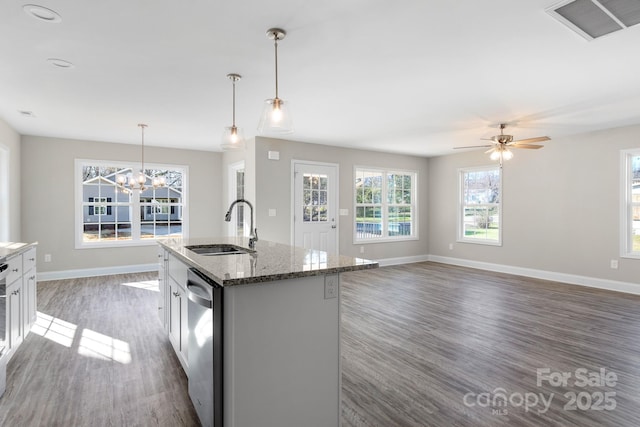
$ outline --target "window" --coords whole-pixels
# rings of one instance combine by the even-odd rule
[[[417,214],[416,191],[417,173],[408,171],[392,171],[355,167],[355,224],[354,241],[360,243],[380,241],[406,240],[417,239]]]
[[[460,184],[459,216],[458,229],[458,241],[463,242],[497,245],[501,245],[501,169],[497,166],[461,169],[459,174]]]
[[[186,237],[186,209],[185,184],[187,177],[187,168],[183,166],[155,165],[146,165],[147,187],[144,191],[132,190],[117,183],[116,177],[120,175],[131,175],[136,169],[129,164],[118,162],[108,162],[93,160],[76,160],[76,248],[152,244],[157,237]],[[166,186],[154,189],[151,180],[156,176],[163,176],[166,181]]]
[[[303,222],[327,222],[328,218],[327,214],[328,210],[327,193],[328,176],[325,174],[318,174],[304,173],[303,178]]]
[[[621,257],[640,258],[640,149],[622,151],[622,195],[621,199],[622,203],[622,216]]]

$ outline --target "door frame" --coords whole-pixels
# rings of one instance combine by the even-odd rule
[[[290,219],[291,219],[290,242],[291,246],[295,246],[295,221],[294,219],[296,210],[295,201],[295,173],[296,165],[302,164],[307,165],[331,167],[335,167],[336,175],[335,207],[336,233],[335,254],[339,255],[340,240],[339,242],[340,234],[339,207],[340,174],[339,165],[338,163],[321,162],[307,160],[291,159],[291,177],[290,186],[291,190],[290,197],[291,202]]]

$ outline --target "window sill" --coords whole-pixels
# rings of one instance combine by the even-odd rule
[[[415,241],[419,240],[419,236],[410,237],[394,238],[396,237],[388,238],[381,238],[362,240],[358,240],[354,239],[353,242],[354,245],[359,245],[379,243],[389,243],[398,242]]]
[[[480,239],[476,240],[464,239],[457,239],[456,242],[459,243],[467,243],[480,245],[493,246],[502,246],[502,241],[484,240]]]
[[[83,249],[100,249],[122,247],[137,247],[152,246],[156,245],[158,241],[163,238],[159,238],[157,239],[150,239],[131,241],[117,241],[107,242],[85,243],[87,242],[80,243],[76,243],[75,249],[85,250]]]

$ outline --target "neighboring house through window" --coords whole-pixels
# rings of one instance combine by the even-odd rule
[[[622,184],[621,209],[622,213],[621,226],[621,256],[631,258],[640,258],[640,149],[622,150]]]
[[[355,167],[355,223],[354,242],[359,243],[386,241],[409,240],[418,238],[418,223],[416,189],[417,173],[412,171],[390,170],[365,167]]]
[[[148,165],[144,172],[147,177],[146,189],[141,191],[117,184],[116,177],[120,175],[129,175],[135,170],[131,164],[93,160],[76,160],[76,248],[148,244],[153,242],[156,237],[186,237],[187,222],[185,212],[187,207],[185,193],[188,167],[171,165]],[[153,189],[152,180],[154,176],[163,176],[166,181],[166,186]]]
[[[501,245],[501,225],[502,221],[501,214],[501,170],[499,166],[492,166],[488,167],[481,167],[460,169],[459,174],[460,191],[458,217],[458,241],[494,245]]]

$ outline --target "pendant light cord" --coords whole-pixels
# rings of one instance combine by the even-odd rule
[[[141,172],[144,176],[144,130],[147,125],[145,124],[140,124],[137,126],[140,126],[142,135],[141,142]]]
[[[274,40],[275,60],[275,98],[278,99],[278,36],[276,32],[274,35]]]
[[[232,127],[235,128],[236,126],[236,114],[235,116],[236,106],[235,102],[236,96],[235,90],[236,86],[236,77],[232,78],[233,86],[232,92],[233,94],[233,98],[232,105],[233,109],[232,116]]]

